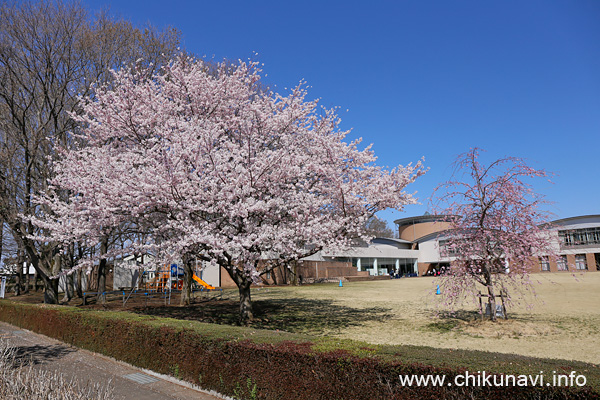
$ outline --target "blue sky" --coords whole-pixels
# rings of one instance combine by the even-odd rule
[[[594,0],[498,1],[463,0],[449,1],[230,1],[84,0],[83,4],[93,11],[108,5],[112,13],[138,24],[150,23],[161,28],[171,25],[181,30],[185,48],[198,55],[217,59],[254,59],[263,63],[266,82],[282,92],[303,79],[310,85],[309,98],[320,98],[323,106],[339,106],[343,129],[352,129],[350,138],[362,137],[365,143],[372,143],[380,165],[393,166],[415,162],[424,156],[429,172],[408,189],[417,193],[422,205],[406,207],[404,212],[385,212],[378,214],[391,223],[395,219],[425,213],[433,188],[450,177],[451,164],[457,155],[475,147],[486,149],[484,161],[507,156],[525,157],[532,166],[554,172],[553,185],[541,180],[534,187],[554,203],[548,208],[557,218],[600,213],[600,2]]]

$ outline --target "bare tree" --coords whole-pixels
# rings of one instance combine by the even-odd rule
[[[393,238],[394,234],[393,230],[388,225],[387,221],[381,219],[374,215],[366,221],[366,229],[368,236],[379,237]]]
[[[160,32],[150,26],[142,30],[133,26],[129,22],[112,18],[104,11],[92,17],[80,4],[44,0],[37,2],[26,1],[15,3],[4,2],[0,6],[0,216],[17,245],[44,283],[46,303],[58,302],[58,288],[53,267],[55,256],[60,250],[54,243],[35,240],[36,236],[43,236],[43,231],[22,217],[38,215],[49,212],[33,202],[33,198],[47,190],[47,180],[51,177],[52,167],[49,156],[58,156],[55,152],[57,145],[66,149],[77,138],[71,134],[79,128],[70,115],[79,112],[79,96],[93,95],[94,82],[106,82],[110,80],[109,68],[142,63],[146,66],[160,66],[178,52],[179,34],[174,28]]]

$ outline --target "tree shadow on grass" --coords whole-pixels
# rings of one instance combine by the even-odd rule
[[[390,309],[381,307],[360,308],[360,309],[337,304],[331,300],[298,299],[253,300],[254,314],[255,318],[249,325],[255,328],[281,330],[298,333],[329,333],[341,331],[349,327],[360,326],[376,322],[382,322],[394,316]],[[221,324],[234,325],[238,324],[239,312],[239,303],[232,300],[223,300],[221,301],[209,301],[182,307],[164,306],[132,309],[132,311],[141,314]]]
[[[481,316],[478,311],[460,310],[454,311],[438,311],[430,313],[429,318],[433,321],[423,327],[426,330],[441,333],[446,333],[458,329],[466,324],[472,324],[481,320]]]
[[[457,310],[453,312],[447,311],[432,313],[430,317],[443,321],[461,321],[467,323],[473,323],[486,322],[490,320],[488,313],[483,315],[477,310]],[[511,313],[511,309],[507,309],[507,320],[523,322],[530,322],[534,320],[534,317],[517,313]],[[505,319],[501,316],[497,316],[498,322]]]
[[[436,312],[435,316],[437,319],[446,321],[451,320],[457,320],[467,322],[471,322],[477,320],[481,320],[481,315],[479,311],[469,310],[457,310],[455,311],[442,311]]]
[[[535,322],[535,318],[530,316],[525,316],[518,314],[508,314],[508,319],[506,320],[501,316],[497,316],[497,321],[491,321],[488,315],[483,315],[477,310],[457,310],[452,312],[448,311],[436,312],[432,312],[428,317],[433,321],[424,326],[425,330],[441,333],[446,333],[450,331],[459,332],[468,327],[479,329],[494,326],[511,326],[514,322],[524,324]]]

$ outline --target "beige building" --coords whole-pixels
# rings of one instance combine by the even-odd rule
[[[558,256],[558,260],[544,256],[539,257],[538,267],[533,272],[586,271],[600,271],[600,215],[586,215],[556,220],[550,223],[555,244],[555,252]],[[414,249],[419,251],[418,262],[418,269],[421,276],[433,269],[437,270],[450,264],[451,258],[443,251],[445,242],[448,238],[446,233],[449,227],[445,216],[426,215],[422,216],[400,219],[395,221],[398,228],[399,238],[411,241]]]
[[[367,271],[370,276],[390,275],[411,276],[422,276],[449,266],[453,257],[444,250],[450,227],[446,216],[434,215],[425,215],[399,219],[395,221],[399,239],[376,238],[367,246],[352,248],[346,251],[334,253],[322,252],[306,259],[315,262],[346,262],[361,272]],[[588,215],[562,219],[551,222],[557,259],[542,256],[538,258],[537,267],[532,272],[587,271],[600,271],[600,215]]]
[[[556,252],[559,256],[558,260],[541,257],[538,271],[542,272],[571,271],[600,271],[600,215],[587,215],[562,219],[551,222],[551,225],[555,227],[555,235],[557,246]]]

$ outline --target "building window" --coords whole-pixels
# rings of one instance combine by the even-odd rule
[[[271,273],[270,271],[266,273],[266,279],[269,280],[271,279]]]
[[[587,270],[587,266],[586,257],[585,255],[576,255],[575,257],[575,261],[576,269],[579,270]]]
[[[593,245],[600,244],[600,227],[595,227],[591,228],[587,228],[564,231],[559,231],[559,237],[562,245],[567,247],[572,246],[576,246]]]
[[[541,271],[550,271],[550,265],[549,260],[547,256],[544,256],[540,258],[540,265]]]
[[[454,243],[451,243],[450,240],[440,240],[438,243],[440,254],[443,257],[450,257],[457,256],[458,252],[456,247],[458,246]]]
[[[568,271],[567,259],[566,255],[560,255],[557,260],[557,270],[560,271]]]

